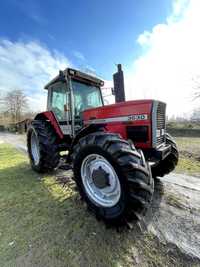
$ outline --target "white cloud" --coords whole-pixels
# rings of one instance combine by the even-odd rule
[[[199,32],[200,18],[199,14],[200,6],[200,0],[178,0],[173,2],[173,7],[172,14],[166,19],[166,23],[155,25],[151,32],[144,31],[144,33],[138,36],[137,42],[143,49],[143,55],[138,58],[134,61],[132,66],[126,76],[126,92],[128,99],[143,98],[155,98],[167,102],[168,106],[168,114],[172,115],[173,114],[180,115],[191,112],[195,104],[192,100],[193,84],[192,79],[200,74],[200,30]]]
[[[58,71],[64,69],[71,64],[67,58],[63,55],[57,51],[50,52],[48,49],[37,42],[12,42],[8,40],[2,39],[0,41],[0,91],[6,91],[14,89],[22,89],[28,97],[30,105],[30,109],[35,110],[44,110],[46,107],[46,91],[43,89],[45,84],[52,78],[58,74]]]
[[[174,0],[173,3],[173,11],[171,17],[171,18],[173,21],[175,17],[177,17],[182,16],[185,11],[187,10],[190,0]]]
[[[147,31],[144,31],[144,33],[140,35],[139,36],[137,40],[137,41],[141,46],[146,45],[148,45],[149,40],[151,37],[151,33]]]

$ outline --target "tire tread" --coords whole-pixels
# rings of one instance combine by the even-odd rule
[[[27,136],[27,142],[28,152],[30,160],[31,165],[34,170],[38,172],[47,172],[51,171],[57,167],[60,158],[58,149],[57,148],[57,140],[56,135],[51,126],[49,122],[45,121],[40,121],[34,120],[31,125],[28,131]],[[40,155],[40,161],[37,167],[34,163],[31,153],[31,147],[30,140],[31,134],[33,130],[35,130],[37,134],[39,143]]]
[[[152,179],[151,172],[149,169],[142,165],[142,159],[140,153],[138,153],[134,146],[129,144],[126,140],[123,139],[117,134],[105,132],[96,132],[81,138],[74,148],[72,153],[74,176],[79,191],[82,197],[86,202],[89,208],[97,217],[102,219],[107,222],[112,223],[121,222],[126,220],[126,218],[130,218],[130,214],[134,214],[134,219],[141,218],[152,200],[154,182],[153,184]],[[81,182],[80,171],[81,161],[85,158],[80,154],[86,155],[89,148],[91,147],[100,149],[111,158],[113,163],[120,171],[122,177],[122,181],[125,185],[125,197],[124,202],[120,203],[114,207],[107,209],[98,207],[90,201],[85,192]]]

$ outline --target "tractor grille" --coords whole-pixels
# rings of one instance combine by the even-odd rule
[[[166,118],[165,114],[166,110],[166,106],[165,103],[159,102],[157,107],[156,120],[157,124],[156,131],[156,145],[159,145],[165,141],[165,129],[166,125],[165,118]]]

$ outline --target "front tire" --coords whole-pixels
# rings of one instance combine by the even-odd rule
[[[153,166],[152,167],[152,175],[154,178],[158,177],[162,177],[167,174],[168,174],[173,171],[178,163],[179,157],[178,149],[176,144],[174,140],[171,135],[167,133],[166,136],[166,144],[169,145],[170,143],[171,147],[171,152],[165,159],[160,161],[157,165]]]
[[[48,122],[44,121],[38,121],[34,120],[28,130],[27,135],[27,145],[30,162],[32,169],[40,173],[49,172],[53,170],[57,167],[60,158],[58,149],[57,148],[57,141],[58,143],[57,137],[51,126]]]
[[[81,138],[74,148],[72,156],[74,176],[77,186],[82,197],[86,202],[89,208],[96,216],[98,218],[110,223],[123,223],[128,220],[141,218],[145,213],[151,201],[154,187],[150,169],[146,163],[145,163],[141,153],[137,152],[135,148],[126,141],[120,138],[119,135],[103,132],[96,132]],[[88,186],[91,182],[91,187]],[[95,192],[89,192],[89,190],[93,191]]]

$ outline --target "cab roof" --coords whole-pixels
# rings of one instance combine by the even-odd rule
[[[102,86],[104,85],[104,81],[99,79],[98,78],[88,74],[75,69],[69,68],[67,68],[63,71],[59,71],[59,75],[58,75],[48,83],[45,85],[44,89],[48,89],[48,87],[57,82],[62,81],[63,81],[69,77],[70,77],[75,80],[78,80],[84,83],[88,83],[93,84],[98,86]]]

